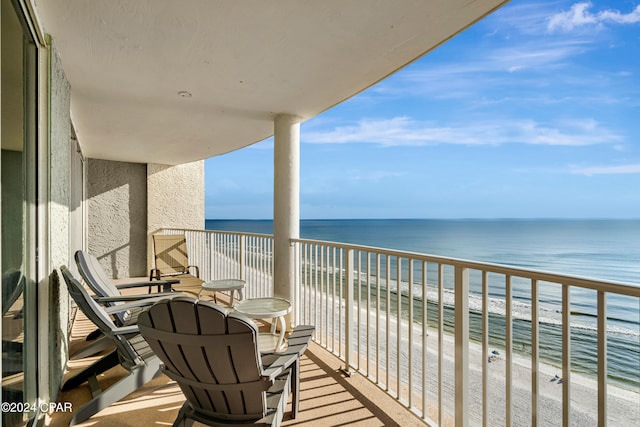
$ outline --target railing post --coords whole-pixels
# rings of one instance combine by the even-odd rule
[[[469,354],[469,312],[468,307],[469,285],[469,270],[466,268],[455,266],[455,332],[455,425],[458,427],[465,427],[469,425],[468,412],[468,376]]]
[[[539,395],[540,395],[539,378],[539,293],[538,280],[534,278],[531,283],[531,300],[532,304],[531,313],[531,365],[532,369],[531,388],[532,427],[538,427]]]
[[[245,280],[246,274],[246,235],[240,235],[239,246],[239,279]]]
[[[297,325],[301,324],[302,301],[301,296],[301,267],[300,244],[298,241],[293,241],[292,243],[294,250],[294,286],[294,305],[296,309],[294,313],[294,325]]]
[[[570,388],[571,382],[570,376],[571,368],[571,324],[570,326],[571,314],[570,289],[569,285],[562,284],[562,373],[562,388],[562,393],[563,397],[562,401],[563,409],[562,413],[563,427],[569,427],[571,424],[571,415],[570,411],[571,405],[571,392]]]
[[[216,245],[217,233],[211,232],[209,235],[209,244],[208,249],[209,265],[210,273],[209,280],[216,280],[217,269],[215,252],[216,250]]]
[[[346,252],[345,268],[346,274],[344,287],[345,289],[345,366],[341,369],[347,376],[351,376],[351,368],[352,364],[351,359],[353,348],[353,327],[352,322],[353,312],[353,305],[354,261],[354,249],[347,249]]]
[[[597,303],[598,325],[597,330],[598,362],[598,427],[606,427],[607,423],[607,382],[608,378],[607,363],[607,319],[606,292],[600,290],[597,294]]]
[[[489,419],[488,408],[489,404],[488,399],[488,385],[489,375],[488,366],[489,340],[489,278],[487,270],[483,270],[482,273],[482,356],[482,426],[485,427],[489,425]],[[533,427],[538,427],[534,423]]]
[[[513,404],[512,400],[513,392],[513,310],[512,304],[513,298],[512,293],[512,282],[511,275],[507,274],[505,277],[505,301],[506,305],[505,316],[505,399],[505,425],[510,426],[512,425],[512,416]]]

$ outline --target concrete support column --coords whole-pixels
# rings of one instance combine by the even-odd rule
[[[293,303],[295,299],[295,258],[294,247],[289,240],[299,238],[300,208],[299,204],[300,184],[300,118],[293,115],[284,114],[276,116],[274,123],[274,296],[287,299]],[[288,316],[287,323],[288,327],[292,326],[290,320],[295,318],[293,312]],[[292,309],[296,310],[295,304]]]

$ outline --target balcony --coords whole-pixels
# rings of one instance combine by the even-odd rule
[[[290,419],[290,403],[285,416],[284,426],[307,425],[311,423],[318,425],[391,426],[417,426],[424,425],[421,420],[366,379],[358,376],[345,378],[339,370],[342,362],[313,342],[303,357],[301,365],[301,407],[297,419]],[[135,426],[172,425],[184,400],[182,393],[176,383],[169,381],[167,377],[161,376],[143,386],[135,392],[108,408],[100,412],[79,426],[103,425],[116,426]],[[90,322],[80,313],[76,316],[70,348],[71,352],[82,346],[86,334],[94,329]],[[70,402],[75,409],[91,398],[89,386],[85,384],[77,389],[60,394],[59,402]],[[72,413],[66,412],[55,412],[45,420],[45,425],[56,427],[68,426]],[[125,371],[119,368],[114,368],[107,372],[99,381],[104,384],[116,381]],[[90,358],[82,361],[70,362],[70,374],[96,359]],[[226,304],[229,300],[223,295],[218,295],[219,302]]]
[[[316,337],[303,362],[300,418],[286,421],[285,426],[315,422],[325,425],[394,425],[613,425],[638,425],[640,421],[640,379],[638,370],[637,337],[617,333],[615,321],[607,316],[607,306],[625,299],[640,311],[640,287],[484,263],[354,245],[298,239],[291,242],[295,246],[297,283],[295,287],[294,322],[316,325]],[[272,296],[273,290],[273,240],[267,235],[192,230],[166,229],[163,233],[186,233],[191,263],[199,265],[203,279],[244,278],[249,284],[244,297]],[[101,420],[126,424],[127,414],[135,410],[137,426],[142,415],[160,423],[173,421],[182,400],[178,387],[161,377],[91,419],[87,424]],[[597,309],[590,317],[590,325],[576,324],[570,297],[579,293],[592,294]],[[513,292],[527,288],[530,305],[523,306]],[[556,295],[559,310],[551,311],[546,305],[550,295]],[[64,414],[56,414],[49,425],[64,425]],[[620,357],[620,346],[631,348],[627,361]],[[62,395],[59,400],[81,401],[82,397]],[[502,292],[504,299],[493,297]],[[76,321],[76,330],[83,322]]]

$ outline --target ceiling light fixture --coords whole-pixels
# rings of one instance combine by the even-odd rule
[[[180,97],[187,98],[191,98],[192,96],[192,94],[188,91],[179,91],[178,94]]]

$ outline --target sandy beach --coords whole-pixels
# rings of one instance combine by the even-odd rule
[[[491,426],[506,425],[506,365],[505,352],[498,348],[489,348],[489,354],[484,355],[481,343],[469,341],[469,413],[471,425],[482,425],[482,375],[483,359],[492,356],[493,349],[498,352],[487,365],[488,373],[487,396],[487,424]],[[380,314],[379,324],[381,343],[379,351],[380,369],[375,367],[376,330],[375,315],[371,314],[368,331],[364,322],[367,314],[361,310],[360,357],[359,371],[373,381],[385,388],[387,370],[385,366],[386,350],[389,350],[390,362],[388,368],[390,389],[396,390],[398,368],[395,362],[397,350],[396,336],[397,324],[393,318],[389,324],[390,336],[389,346],[384,341],[386,325],[385,314]],[[562,426],[562,401],[563,385],[561,368],[540,362],[538,366],[538,426]],[[517,426],[532,425],[531,402],[532,368],[530,358],[512,353],[512,425]],[[571,372],[571,425],[583,427],[597,424],[597,381],[585,375]],[[634,392],[609,384],[607,407],[609,425],[622,426],[640,426],[640,390]],[[454,356],[454,335],[443,333],[442,395],[443,399],[444,425],[448,425],[455,413],[454,403],[455,383]],[[438,394],[438,330],[429,327],[427,341],[427,361],[426,380],[428,417],[437,422]],[[421,327],[417,324],[413,324],[412,368],[413,406],[422,411],[422,366]],[[402,382],[399,399],[406,404],[409,398],[408,385],[409,353],[408,324],[403,320],[401,331],[400,357]],[[324,329],[316,325],[317,338],[325,345]],[[365,352],[367,342],[371,353],[368,372]],[[324,313],[325,306],[323,301],[317,309]],[[335,343],[337,351],[337,336]]]
[[[538,369],[539,375],[538,425],[551,426],[562,426],[562,403],[563,381],[561,381],[561,369],[544,363],[539,363]],[[531,397],[532,371],[530,359],[514,354],[512,360],[512,421],[515,426],[531,425]],[[571,425],[582,426],[597,425],[597,381],[581,374],[571,373]],[[506,362],[504,352],[498,350],[500,354],[488,365],[488,383],[487,387],[488,405],[488,425],[505,425],[505,394]],[[609,385],[608,390],[608,420],[610,425],[621,426],[640,426],[640,394]],[[484,356],[481,343],[469,342],[469,394],[471,425],[482,425],[482,363]],[[444,340],[443,376],[445,413],[454,414],[454,403],[452,398],[454,389],[454,337],[445,333]],[[427,343],[429,358],[428,366],[433,367],[434,373],[437,365],[437,330],[430,330]],[[437,388],[437,372],[433,381],[428,382],[430,388]],[[437,403],[435,393],[428,392],[428,396],[434,398],[433,402]]]

